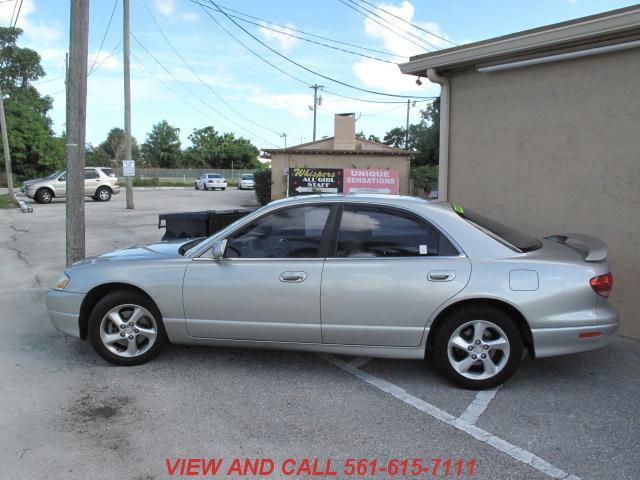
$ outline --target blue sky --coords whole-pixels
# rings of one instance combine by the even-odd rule
[[[318,114],[317,138],[333,135],[333,113],[354,112],[358,115],[357,129],[381,137],[391,128],[404,125],[407,105],[360,102],[334,96],[328,92],[382,101],[403,100],[369,94],[339,85],[303,70],[272,53],[218,13],[211,13],[232,33],[267,60],[305,82],[293,80],[255,57],[230,37],[197,5],[188,0],[131,0],[131,31],[150,53],[146,52],[132,37],[132,128],[134,136],[142,143],[153,124],[163,119],[180,128],[182,144],[188,145],[188,135],[196,128],[212,125],[219,131],[230,131],[250,139],[260,148],[283,146],[283,139],[277,133],[286,132],[289,145],[310,141],[312,134],[312,91],[307,85],[317,83],[327,87]],[[627,6],[635,3],[615,0],[457,1],[439,2],[422,0],[400,1],[367,0],[455,43],[465,43]],[[418,54],[426,51],[357,13],[338,0],[311,1],[293,0],[215,0],[218,4],[273,22],[308,32],[402,56]],[[111,27],[106,29],[116,0],[91,0],[90,17],[89,66],[97,57],[96,68],[88,78],[87,142],[99,144],[113,126],[123,126],[122,73],[122,0],[118,0]],[[240,23],[248,30],[276,50],[315,71],[368,90],[415,96],[437,96],[439,88],[425,80],[421,88],[415,84],[415,78],[401,75],[395,65],[332,50],[288,37],[252,24]],[[56,133],[65,129],[64,60],[68,45],[69,3],[61,0],[24,0],[18,25],[25,30],[20,44],[39,51],[47,76],[37,85],[41,92],[55,98],[51,115]],[[14,2],[0,3],[0,23],[8,25],[13,12]],[[410,30],[438,48],[448,45],[445,41],[417,30]],[[419,114],[420,103],[411,112],[411,121],[415,123]],[[182,58],[175,53],[163,37],[153,18]],[[106,31],[106,38],[99,54],[99,48]],[[399,20],[387,17],[407,29]],[[373,53],[382,58],[399,59]]]

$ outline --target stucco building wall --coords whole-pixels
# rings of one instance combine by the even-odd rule
[[[303,167],[310,168],[359,168],[384,169],[389,168],[398,170],[400,194],[408,195],[409,189],[409,176],[410,162],[406,157],[392,156],[355,155],[343,154],[336,155],[324,154],[293,154],[280,153],[272,155],[271,161],[272,171],[272,200],[285,197],[287,189],[287,180],[284,174],[286,169]]]
[[[449,200],[489,215],[537,236],[552,233],[581,232],[599,237],[608,243],[614,278],[614,287],[611,300],[621,313],[622,323],[621,334],[640,337],[640,48],[619,52],[490,73],[482,73],[472,70],[446,73],[451,83],[450,154],[449,165]]]

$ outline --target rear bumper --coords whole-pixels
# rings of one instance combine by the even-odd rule
[[[583,352],[603,347],[610,343],[619,327],[619,315],[613,308],[607,307],[606,315],[600,316],[606,312],[598,311],[599,322],[595,325],[576,327],[532,329],[532,333],[536,358],[541,358]]]
[[[121,190],[121,187],[118,185],[114,185],[116,186],[111,186],[112,193],[115,195],[115,194],[119,194]]]
[[[49,289],[45,295],[46,305],[49,317],[54,326],[63,333],[71,336],[80,337],[79,318],[80,307],[86,294],[67,292],[53,289]]]

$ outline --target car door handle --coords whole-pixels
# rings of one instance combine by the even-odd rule
[[[439,282],[443,282],[452,281],[455,277],[455,271],[430,271],[427,277],[429,281]]]
[[[296,272],[292,271],[287,271],[280,274],[280,281],[284,282],[295,283],[304,282],[307,278],[307,273],[300,271]]]

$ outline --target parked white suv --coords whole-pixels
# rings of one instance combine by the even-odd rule
[[[45,178],[29,180],[24,182],[20,190],[28,197],[33,199],[38,203],[45,204],[51,202],[53,198],[65,198],[66,194],[66,170],[57,171]],[[87,167],[84,172],[85,182],[85,196],[89,196],[96,201],[109,201],[111,196],[120,192],[120,188],[117,178],[113,169],[106,167]]]
[[[213,190],[218,189],[225,190],[227,186],[227,182],[222,174],[216,173],[209,173],[199,176],[194,183],[194,188],[197,190],[201,189],[206,190]]]

